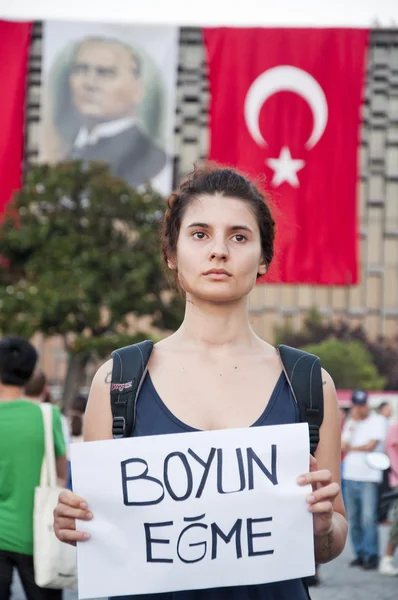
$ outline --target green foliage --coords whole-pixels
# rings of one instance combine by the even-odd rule
[[[385,390],[398,390],[398,338],[390,338],[380,336],[376,339],[370,339],[364,329],[360,326],[352,327],[347,319],[343,321],[333,322],[329,320],[323,320],[317,308],[313,308],[307,313],[302,329],[296,330],[287,325],[276,329],[276,335],[277,343],[282,343],[300,348],[308,344],[315,344],[333,338],[346,342],[353,341],[358,341],[367,349],[379,374],[385,378]]]
[[[379,390],[384,388],[386,380],[385,377],[380,376],[375,366],[372,361],[372,357],[360,341],[352,341],[348,342],[331,338],[317,344],[304,346],[302,349],[320,357],[322,365],[331,375],[337,388],[344,389],[348,389],[361,388],[367,390]]]
[[[321,315],[316,307],[312,307],[305,316],[303,327],[298,332],[293,328],[289,322],[275,328],[275,342],[277,345],[282,344],[286,344],[295,347],[301,347],[303,344],[310,343],[324,339],[322,334],[320,339],[317,339],[317,332],[324,329]]]
[[[123,333],[121,334],[114,334],[88,338],[83,336],[77,337],[74,339],[70,346],[70,353],[76,355],[85,354],[89,354],[90,357],[99,359],[108,358],[114,349],[137,343],[145,339],[152,339],[154,342],[159,341],[152,335],[140,333],[134,335]]]
[[[159,249],[158,228],[164,207],[163,199],[151,189],[138,193],[121,180],[113,177],[107,165],[93,164],[87,167],[78,161],[58,164],[35,166],[28,171],[23,188],[16,196],[0,229],[0,331],[28,336],[38,330],[47,335],[74,333],[67,340],[84,340],[85,350],[99,346],[95,338],[127,334],[127,314],[151,315],[162,328],[177,324],[182,314],[180,304],[167,291],[168,285],[163,274]]]

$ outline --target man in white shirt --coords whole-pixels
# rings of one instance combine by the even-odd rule
[[[379,416],[370,413],[367,401],[367,393],[362,390],[354,390],[352,397],[353,406],[350,417],[344,425],[342,436],[342,450],[346,453],[343,471],[346,507],[353,548],[356,555],[355,559],[351,562],[351,566],[360,566],[366,569],[377,569],[379,560],[378,521],[378,487],[382,479],[382,471],[373,469],[369,466],[366,460],[368,453],[382,450],[385,433],[383,425]]]

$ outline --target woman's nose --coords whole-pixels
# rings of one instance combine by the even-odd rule
[[[225,243],[223,242],[217,242],[219,243],[215,243],[211,250],[211,251],[210,255],[212,259],[218,258],[221,259],[226,259],[228,255],[228,248],[227,248]]]

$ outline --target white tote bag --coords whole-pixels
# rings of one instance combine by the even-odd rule
[[[56,467],[53,435],[52,412],[52,404],[42,403],[40,407],[42,411],[45,437],[45,449],[41,473],[40,485],[35,489],[33,522],[34,534],[34,565],[35,581],[38,586],[45,588],[62,589],[76,586],[77,582],[76,557],[76,548],[68,544],[61,542],[56,538],[53,528],[53,511],[58,501],[58,495],[63,489],[57,486]]]

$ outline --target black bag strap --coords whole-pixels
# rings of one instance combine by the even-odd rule
[[[111,387],[111,407],[113,418],[112,434],[114,438],[118,438],[129,437],[134,429],[136,416],[136,402],[140,388],[142,384],[147,371],[147,367],[153,348],[153,341],[147,340],[139,343],[118,349],[112,352],[113,363]]]
[[[111,388],[111,406],[113,418],[112,434],[114,438],[129,437],[134,429],[136,414],[136,402],[139,391],[147,371],[147,367],[153,348],[153,341],[147,340],[136,344],[124,347],[112,352],[113,364]],[[319,430],[323,420],[323,390],[320,359],[315,355],[281,344],[278,348],[284,371],[294,398],[298,405],[302,422],[308,422],[310,435],[310,450],[313,455],[319,442]]]
[[[319,433],[320,427],[323,421],[324,410],[323,403],[323,389],[320,358],[314,355],[285,345],[279,345],[277,348],[282,362],[284,371],[294,398],[299,408],[301,422],[307,422],[309,426],[310,444],[310,448],[311,454],[314,454],[319,442]]]

